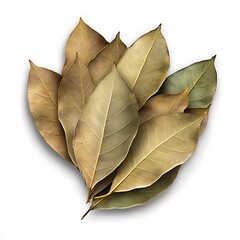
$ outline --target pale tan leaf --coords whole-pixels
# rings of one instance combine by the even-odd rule
[[[154,96],[154,97],[147,101],[145,105],[140,109],[139,114],[140,120],[140,124],[146,121],[155,116],[162,114],[184,112],[184,111],[188,105],[188,91],[186,88],[186,90],[179,94],[162,94]]]
[[[58,103],[57,103],[59,83],[62,77],[58,74],[52,71],[45,68],[38,67],[30,61],[31,68],[29,73],[28,88],[28,99],[30,110],[34,119],[37,128],[41,135],[51,148],[64,158],[70,162],[72,162],[70,157],[68,153],[65,139],[64,132],[60,123],[58,119],[57,108]]]
[[[164,38],[161,32],[160,26],[158,28],[142,36],[129,48],[125,52],[119,62],[117,66],[120,73],[127,83],[129,87],[135,94],[140,108],[154,93],[156,93],[164,81],[170,64],[168,49]]]
[[[118,62],[120,58],[127,48],[125,44],[122,42],[118,33],[115,39],[108,45],[100,51],[94,59],[90,62],[88,66],[91,74],[96,85],[107,73],[108,73],[112,70],[113,64]]]
[[[116,169],[126,156],[138,129],[139,122],[137,101],[134,95],[129,89],[117,71],[115,66],[112,71],[100,82],[93,92],[81,115],[77,128],[73,146],[76,158],[77,164],[82,172],[90,192],[96,184]]]
[[[72,161],[76,163],[73,148],[73,139],[75,132],[76,127],[80,117],[80,114],[88,99],[95,87],[92,78],[88,69],[86,65],[81,61],[77,55],[75,61],[65,75],[60,83],[59,89],[58,100],[58,116],[61,123],[63,127],[65,132],[67,145],[69,154],[72,159]]]
[[[123,192],[133,190],[133,189],[146,187],[151,185],[159,179],[162,175],[175,167],[184,163],[192,154],[196,147],[198,139],[199,126],[204,116],[186,113],[172,113],[170,114],[165,114],[154,117],[140,125],[138,133],[132,145],[127,157],[118,169],[118,172],[111,186],[110,192],[106,195],[108,195],[114,192]]]
[[[62,75],[64,75],[73,63],[75,60],[76,53],[78,53],[82,61],[87,65],[96,55],[101,49],[105,47],[108,43],[100,34],[91,28],[80,18],[80,20],[78,24],[71,34],[70,35],[67,42],[66,49],[66,58],[64,66],[62,71]]]

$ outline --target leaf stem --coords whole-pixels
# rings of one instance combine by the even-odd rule
[[[92,210],[91,207],[87,210],[87,211],[81,218],[82,221],[88,213]]]

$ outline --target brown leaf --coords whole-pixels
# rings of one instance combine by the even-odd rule
[[[52,148],[60,155],[64,158],[70,162],[72,162],[70,157],[68,153],[65,139],[64,132],[60,123],[58,119],[57,108],[58,91],[59,83],[62,77],[58,74],[52,71],[45,68],[38,67],[30,61],[31,68],[29,73],[28,88],[28,99],[30,110],[34,119],[37,128],[44,139],[48,144]]]
[[[81,61],[77,55],[75,61],[65,75],[60,83],[59,89],[58,100],[58,116],[61,123],[63,127],[65,132],[67,145],[69,154],[71,157],[73,162],[76,163],[73,148],[73,139],[75,132],[76,127],[80,117],[81,112],[93,90],[94,90],[95,86],[89,71],[86,65]]]
[[[118,62],[120,58],[127,48],[125,44],[122,42],[118,33],[115,39],[98,53],[96,57],[89,63],[89,69],[93,78],[93,80],[96,84],[108,73],[112,70],[113,64]]]
[[[179,94],[162,94],[154,96],[154,97],[147,101],[145,105],[140,109],[139,114],[140,120],[140,124],[147,121],[148,120],[153,117],[162,114],[184,112],[184,111],[188,105],[188,90],[186,90]]]
[[[98,52],[108,44],[108,42],[97,32],[91,28],[80,18],[80,20],[78,24],[71,34],[70,35],[67,42],[66,49],[66,59],[65,64],[62,71],[62,75],[64,75],[73,63],[75,60],[76,53],[78,53],[82,61],[87,65],[88,65],[91,60],[95,57]]]

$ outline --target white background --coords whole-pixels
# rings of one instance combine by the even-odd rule
[[[0,0],[0,31],[1,85],[0,102],[1,106],[0,119],[1,152],[0,169],[0,240],[31,240],[128,239],[198,240],[207,239],[240,239],[239,225],[240,221],[240,159],[239,155],[240,145],[239,136],[240,124],[240,81],[239,77],[240,55],[240,5],[238,1],[156,1],[152,0],[140,1],[89,0],[85,1],[75,0],[44,0],[40,1],[26,0]],[[27,80],[29,67],[28,58],[36,64],[60,72],[64,61],[64,48],[68,36],[77,23],[80,16],[90,25],[111,41],[117,32],[121,30],[121,37],[128,46],[141,35],[155,28],[162,22],[162,30],[169,47],[171,58],[171,73],[191,63],[211,57],[217,53],[216,65],[218,73],[218,88],[213,102],[208,126],[200,141],[196,152],[186,165],[182,168],[176,181],[167,192],[147,205],[129,210],[107,211],[93,211],[81,222],[80,217],[88,208],[85,204],[86,192],[81,178],[76,169],[59,157],[45,144],[36,130],[29,112],[27,102]]]

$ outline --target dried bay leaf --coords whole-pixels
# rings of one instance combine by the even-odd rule
[[[130,91],[125,82],[120,76],[115,66],[112,71],[107,75],[102,80],[95,89],[90,97],[88,102],[83,110],[77,127],[73,145],[77,164],[82,172],[87,186],[90,192],[98,182],[99,182],[115,170],[124,159],[126,156],[138,129],[139,121],[137,100],[132,92]]]
[[[193,153],[197,145],[199,135],[203,132],[207,124],[209,110],[216,90],[217,80],[217,75],[215,67],[215,56],[210,59],[192,64],[166,78],[170,63],[168,48],[160,26],[137,39],[129,49],[122,41],[118,33],[113,41],[109,43],[97,32],[90,27],[80,18],[79,23],[69,36],[66,46],[66,57],[62,72],[62,76],[48,69],[37,67],[32,62],[29,74],[28,91],[29,106],[37,128],[47,143],[59,154],[77,167],[83,176],[88,190],[87,202],[93,199],[91,206],[88,212],[94,209],[122,209],[142,205],[150,201],[166,190],[173,182],[177,175],[180,168]]]
[[[124,192],[139,188],[143,188],[151,185],[159,179],[162,175],[175,167],[184,163],[192,154],[196,147],[198,139],[199,126],[204,116],[185,113],[173,113],[156,116],[140,125],[137,135],[126,158],[119,168],[116,176],[111,186],[109,193],[104,196],[100,196],[97,198],[105,197],[114,192]]]
[[[64,66],[63,65],[62,75],[64,75],[73,63],[75,60],[76,53],[78,53],[82,61],[87,65],[88,65],[91,60],[95,57],[98,52],[108,44],[108,42],[97,32],[91,28],[80,18],[80,20],[77,26],[76,27],[70,35],[67,42],[66,49],[66,58]]]
[[[79,58],[77,53],[75,61],[64,76],[60,83],[59,89],[58,100],[58,116],[61,123],[64,129],[65,133],[68,150],[69,154],[71,157],[72,161],[76,164],[73,148],[73,139],[75,132],[76,127],[80,117],[80,114],[88,99],[95,87],[95,85],[93,81],[89,71],[87,67]]]
[[[163,175],[157,182],[148,187],[144,188],[135,189],[127,192],[114,193],[110,195],[105,198],[97,199],[93,199],[92,205],[90,210],[95,209],[113,209],[117,208],[119,209],[124,208],[128,208],[136,206],[145,204],[153,199],[161,193],[168,187],[169,187],[176,177],[180,166],[178,166]],[[139,114],[140,120],[140,124],[147,121],[153,117],[158,115],[163,114],[178,112],[184,112],[188,104],[188,90],[186,90],[179,94],[168,95],[166,94],[161,94],[154,97],[147,101],[144,106],[140,109]]]
[[[177,112],[184,112],[188,104],[188,90],[185,90],[185,91],[179,94],[175,94],[171,95],[164,94],[158,95],[150,99],[139,111],[140,123],[141,124],[146,121],[155,116],[162,114],[166,114],[172,112],[172,113]],[[95,190],[94,194],[91,195],[94,196],[106,187],[106,186],[111,183],[116,174],[109,179],[104,179],[108,184],[100,185],[97,184],[98,188],[96,188],[98,191]],[[119,196],[119,194],[115,193],[113,194],[116,201],[118,199],[114,196]]]
[[[30,110],[34,119],[37,128],[41,135],[51,148],[64,158],[70,162],[72,162],[67,150],[64,132],[61,124],[58,119],[57,108],[58,91],[59,83],[62,77],[58,74],[52,71],[45,68],[38,67],[30,61],[31,68],[29,73],[28,88],[28,99]]]
[[[126,192],[117,192],[110,195],[105,198],[97,199],[93,199],[91,206],[89,210],[83,217],[85,217],[88,212],[95,209],[124,209],[139,206],[145,204],[149,202],[161,194],[172,184],[176,177],[178,173],[180,166],[178,166],[166,173],[158,180],[150,186],[149,187],[136,189]]]
[[[170,185],[177,175],[178,170],[180,165],[162,176],[157,182],[157,183],[145,188],[142,188],[120,193],[114,193],[105,198],[93,200],[92,206],[96,206],[96,209],[104,209],[123,208],[127,208],[143,204],[149,201],[159,194]],[[139,114],[140,120],[140,124],[147,121],[153,117],[162,114],[181,112],[183,113],[186,108],[188,104],[188,90],[186,89],[185,91],[179,94],[168,95],[166,94],[161,94],[154,97],[147,101],[144,106],[140,109]],[[94,209],[95,208],[90,208],[90,210]]]
[[[96,84],[108,73],[112,70],[113,64],[118,62],[120,58],[127,48],[125,44],[122,42],[118,33],[115,39],[98,53],[96,57],[90,62],[88,66],[94,82]]]
[[[139,110],[140,124],[141,124],[146,121],[155,116],[162,114],[184,112],[188,105],[188,91],[186,88],[186,90],[179,94],[163,94],[157,95],[152,98],[145,103],[143,107]]]
[[[119,71],[121,75],[127,83],[129,87],[135,94],[140,108],[153,94],[157,92],[159,88],[162,84],[166,77],[170,62],[169,57],[168,49],[164,38],[161,32],[160,26],[158,28],[146,34],[141,37],[129,48],[125,52],[119,62],[117,66]]]
[[[216,90],[217,79],[217,75],[216,70],[214,65],[215,55],[213,58],[199,62],[193,64],[189,66],[178,71],[167,78],[158,93],[173,94],[179,93],[183,91],[187,88],[189,89],[189,103],[188,108],[204,108],[208,107],[211,103]]]

